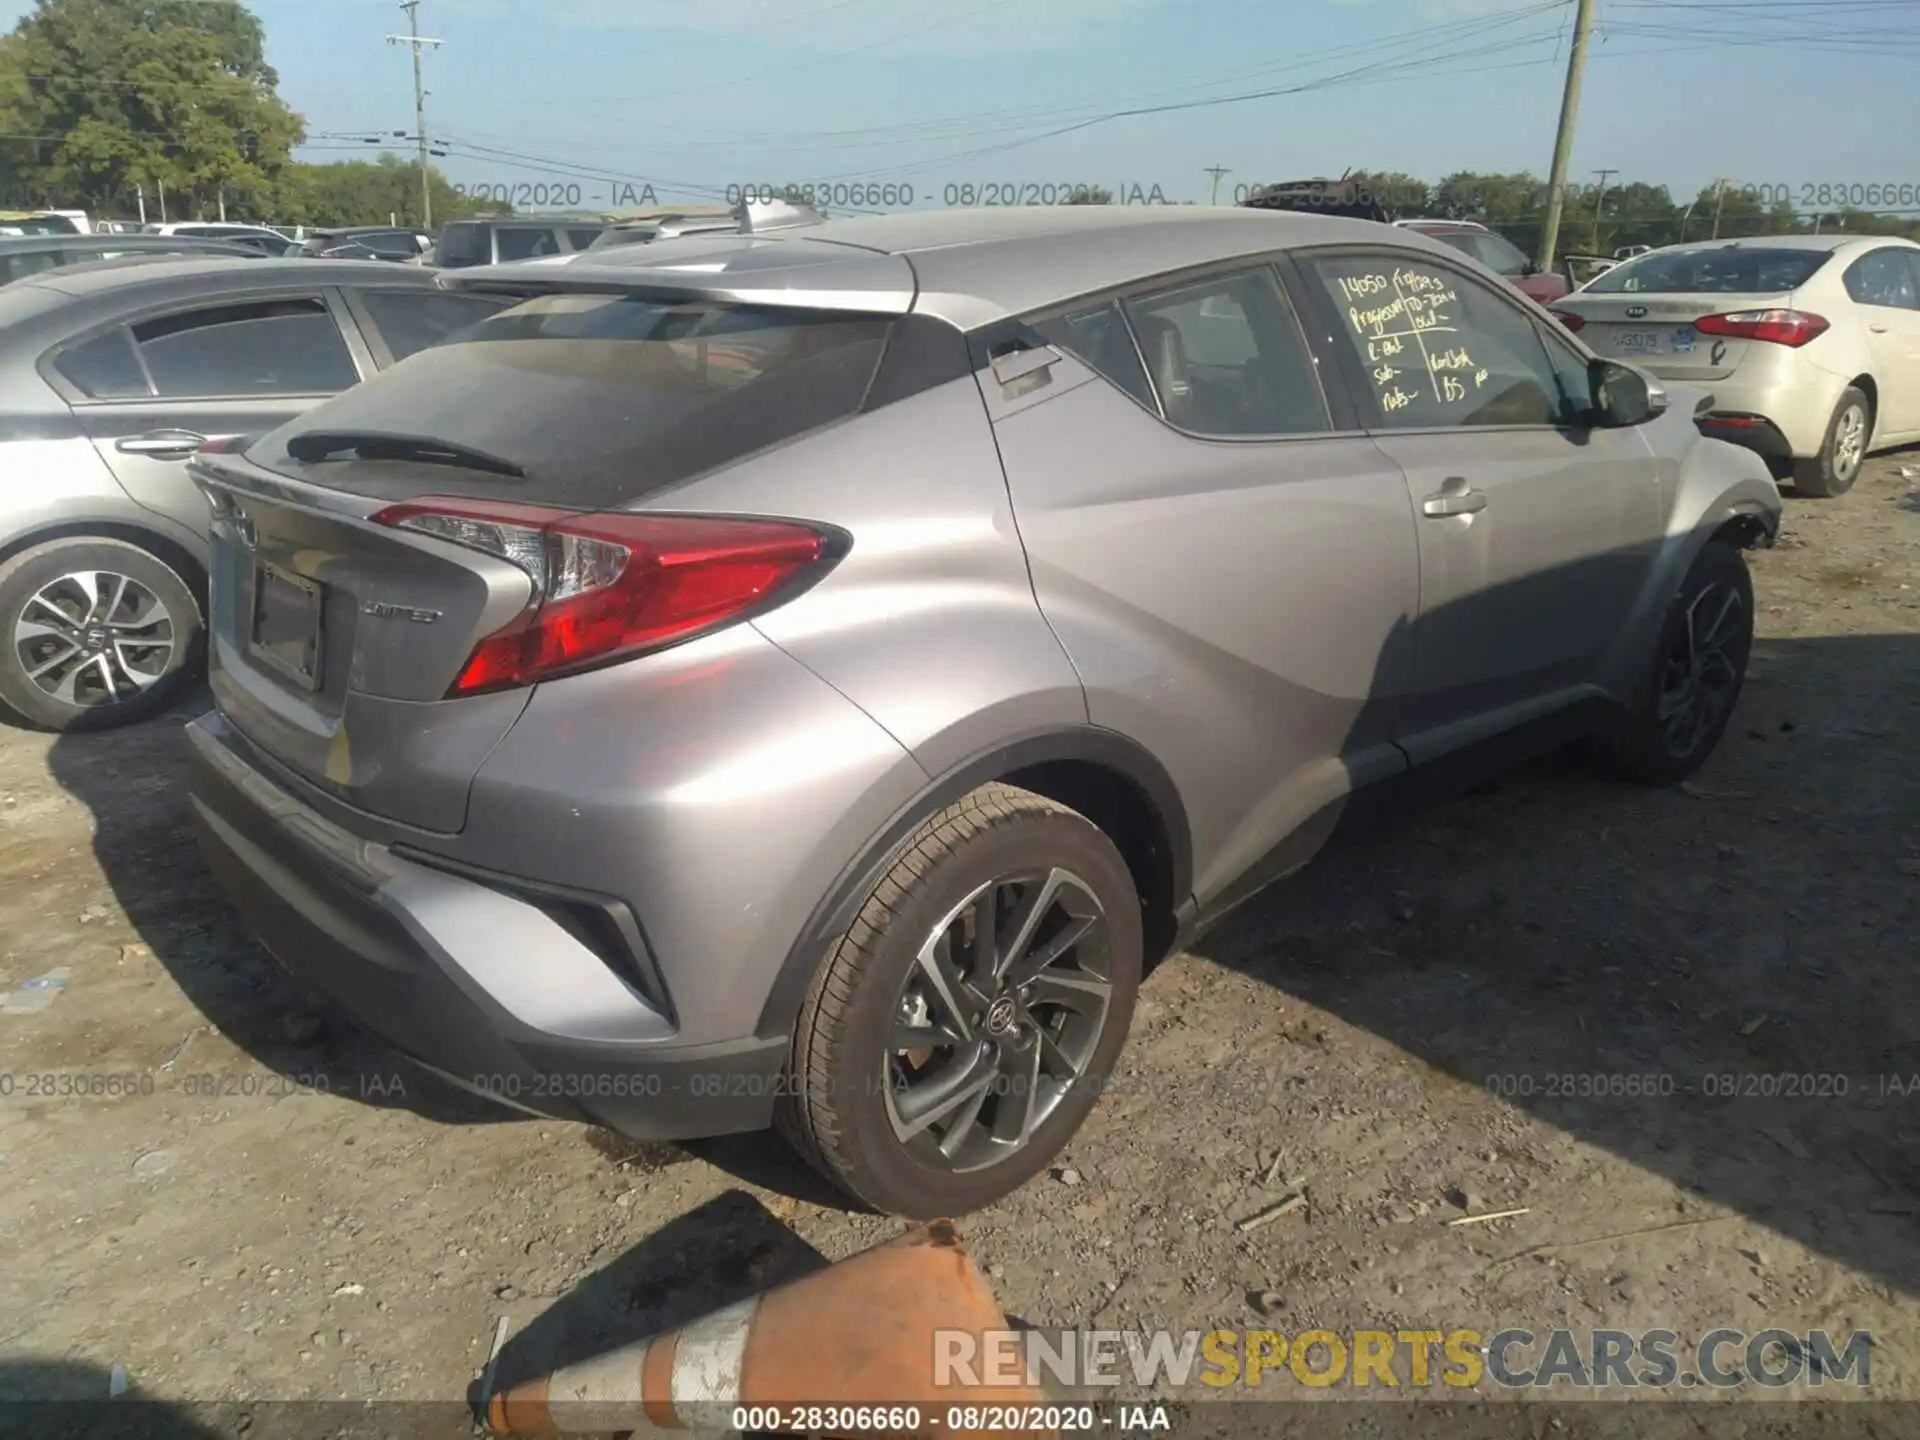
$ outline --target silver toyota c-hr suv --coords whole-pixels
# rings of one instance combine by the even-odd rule
[[[213,510],[210,670],[218,710],[192,723],[196,812],[213,865],[273,954],[401,1050],[457,1083],[533,1113],[596,1122],[638,1138],[684,1138],[780,1126],[827,1175],[871,1207],[919,1217],[987,1205],[1043,1168],[1094,1106],[1123,1046],[1142,971],[1385,797],[1478,779],[1544,748],[1578,742],[1613,773],[1656,784],[1690,774],[1714,748],[1741,687],[1754,619],[1744,548],[1772,541],[1780,496],[1756,456],[1698,434],[1695,397],[1593,356],[1544,313],[1459,252],[1402,228],[1249,209],[1076,207],[837,219],[772,235],[700,236],[598,252],[563,265],[477,267],[440,283],[520,302],[243,448],[193,462]]]

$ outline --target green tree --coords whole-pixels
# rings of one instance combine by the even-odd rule
[[[265,193],[290,162],[290,150],[304,138],[304,121],[277,96],[277,74],[265,61],[264,34],[258,19],[235,0],[38,0],[34,10],[17,24],[0,52],[0,132],[15,137],[0,144],[0,188],[32,203],[82,206],[99,212],[131,209],[135,186],[154,196],[165,186],[170,216],[213,214],[222,199]]]
[[[1113,192],[1109,189],[1101,186],[1078,186],[1065,203],[1072,205],[1108,205],[1114,202]]]
[[[350,161],[319,165],[295,164],[286,168],[261,206],[261,216],[282,224],[311,226],[384,225],[397,216],[402,224],[417,218],[420,192],[418,164],[384,151],[372,161]],[[511,213],[511,207],[496,201],[478,200],[458,193],[437,168],[429,167],[433,209],[437,221],[487,213]]]

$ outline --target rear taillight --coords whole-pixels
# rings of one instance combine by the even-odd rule
[[[527,572],[534,597],[519,617],[477,644],[448,693],[452,697],[524,685],[658,649],[739,620],[787,598],[830,566],[845,549],[831,533],[791,521],[566,511],[531,505],[432,498],[390,506],[371,517],[376,522],[492,554]]]
[[[1692,323],[1701,334],[1761,341],[1798,348],[1830,329],[1830,322],[1820,315],[1791,309],[1770,309],[1743,311],[1701,317]]]
[[[1548,311],[1566,328],[1572,332],[1576,332],[1583,328],[1586,323],[1585,318],[1579,315],[1558,310]]]

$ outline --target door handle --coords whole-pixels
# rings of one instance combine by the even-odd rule
[[[1872,333],[1881,334],[1887,333],[1888,327],[1883,324],[1872,323],[1868,327]]]
[[[1488,501],[1485,493],[1465,487],[1464,482],[1448,481],[1448,488],[1423,500],[1421,506],[1422,512],[1426,517],[1442,518],[1476,513],[1486,508]]]
[[[161,430],[123,438],[115,442],[116,450],[124,454],[145,456],[160,459],[188,458],[206,443],[207,437],[190,431],[174,430]]]

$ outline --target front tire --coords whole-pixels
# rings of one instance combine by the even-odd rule
[[[1125,1042],[1142,970],[1143,948],[1139,895],[1124,861],[1108,837],[1081,814],[1031,792],[995,782],[976,790],[922,824],[813,981],[796,1027],[790,1093],[781,1106],[779,1126],[813,1165],[858,1201],[881,1212],[919,1219],[965,1214],[1005,1197],[1058,1155],[1095,1104]]]
[[[1801,494],[1817,498],[1836,498],[1851,489],[1861,470],[1871,437],[1873,419],[1871,403],[1861,389],[1850,387],[1842,395],[1830,420],[1819,454],[1812,458],[1794,461],[1794,485]]]
[[[0,566],[0,700],[33,725],[60,732],[117,727],[159,714],[176,701],[198,667],[205,639],[201,608],[187,584],[171,567],[143,547],[115,539],[83,536],[56,539],[25,550]]]
[[[1751,577],[1742,551],[1729,544],[1713,540],[1702,549],[1669,605],[1649,671],[1630,707],[1591,748],[1596,767],[1617,778],[1657,785],[1675,784],[1696,772],[1716,748],[1731,718],[1743,684],[1752,643],[1754,618]]]

